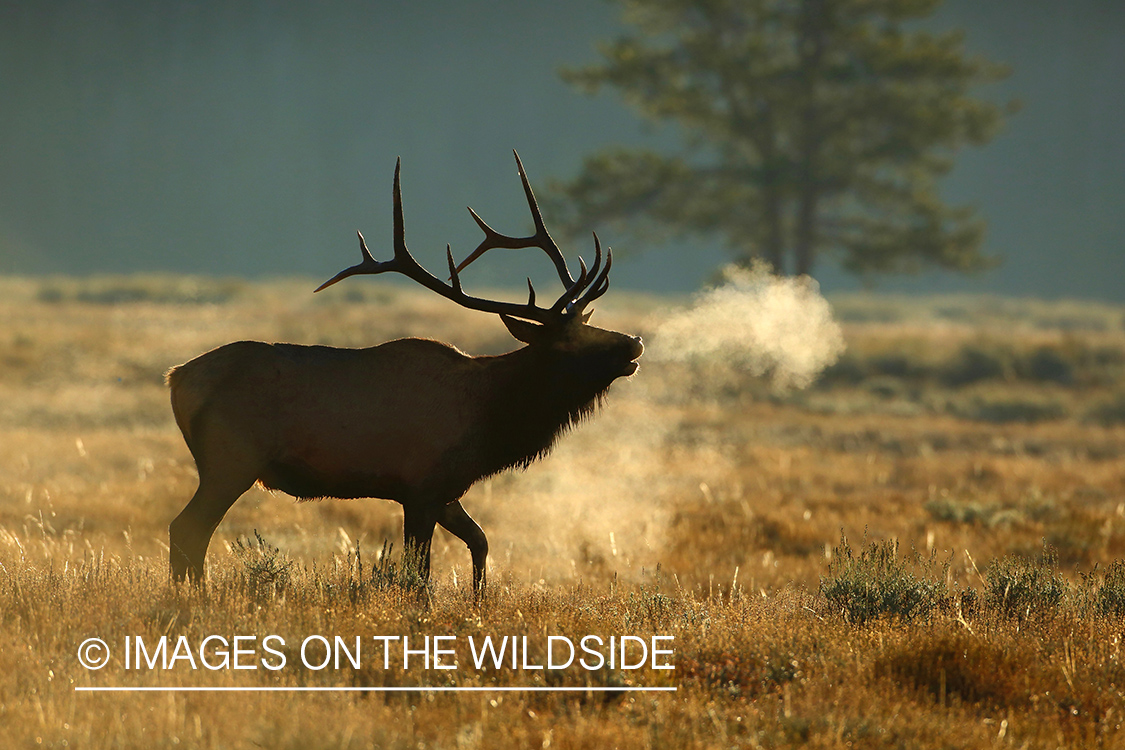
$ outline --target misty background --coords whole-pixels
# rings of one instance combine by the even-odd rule
[[[499,231],[516,235],[531,228],[510,150],[518,149],[537,191],[577,173],[583,156],[608,145],[671,142],[670,134],[646,125],[611,93],[590,99],[562,83],[556,70],[597,61],[595,43],[618,34],[617,8],[599,0],[466,2],[201,2],[164,4],[104,0],[0,3],[0,274],[172,272],[254,277],[301,274],[324,279],[358,260],[354,231],[361,229],[376,257],[389,257],[392,176],[396,156],[401,158],[408,245],[427,267],[442,269],[445,242],[462,258],[481,238],[464,207],[470,205]],[[1013,67],[1010,79],[977,95],[1024,105],[990,146],[962,151],[942,193],[949,203],[974,203],[989,224],[984,251],[1005,258],[1000,268],[971,278],[942,273],[878,279],[879,290],[992,292],[1020,296],[1125,299],[1125,3],[1100,0],[948,1],[933,23],[937,29],[965,28],[968,50]],[[615,286],[658,291],[691,291],[726,259],[716,245],[679,243],[646,251],[609,236],[615,251]],[[518,286],[530,274],[548,290],[554,272],[539,253],[494,250],[466,274],[466,284]],[[816,275],[826,292],[856,289],[860,284],[825,258]],[[567,255],[593,255],[590,246],[569,245]]]

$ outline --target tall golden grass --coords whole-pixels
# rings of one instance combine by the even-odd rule
[[[511,343],[499,322],[398,286],[374,283],[312,297],[309,283],[127,277],[92,279],[0,279],[0,741],[3,747],[381,748],[386,747],[1112,747],[1124,745],[1121,644],[1125,599],[1125,517],[1125,317],[1119,306],[973,300],[837,300],[849,349],[844,359],[809,390],[788,392],[710,362],[643,360],[640,374],[613,387],[605,410],[565,438],[548,460],[475,486],[463,501],[491,538],[490,589],[480,607],[468,595],[468,551],[442,531],[435,539],[434,583],[423,596],[397,584],[392,573],[402,525],[397,505],[380,500],[303,503],[254,489],[238,502],[221,525],[209,554],[210,581],[204,590],[172,587],[166,570],[166,526],[194,491],[195,469],[172,421],[162,380],[165,369],[224,342],[246,338],[362,347],[407,334],[443,339],[473,353],[504,351]],[[674,635],[673,669],[472,670],[461,649],[456,671],[385,669],[368,646],[372,635],[529,636],[532,663],[543,663],[546,636]],[[211,635],[282,635],[290,662],[285,670],[125,670],[120,652],[125,638],[201,640]],[[550,693],[89,693],[75,687],[411,686],[677,687],[674,693],[604,692]],[[614,292],[599,306],[598,323],[647,336],[668,312],[668,301]],[[312,634],[366,639],[363,666],[317,671],[300,666],[294,648]],[[107,668],[90,672],[77,661],[79,643],[99,636],[116,652]]]

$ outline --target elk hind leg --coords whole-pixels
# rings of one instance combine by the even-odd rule
[[[488,544],[486,536],[480,527],[465,510],[459,500],[445,506],[437,521],[442,527],[467,544],[471,553],[473,568],[473,590],[475,596],[479,596],[485,584],[486,570],[485,566],[488,552]]]
[[[242,441],[229,438],[203,441],[203,450],[196,452],[196,461],[199,474],[199,486],[191,499],[169,526],[169,561],[174,580],[181,581],[187,576],[194,582],[202,582],[205,557],[212,535],[226,513],[238,498],[253,485],[259,476],[258,463]]]

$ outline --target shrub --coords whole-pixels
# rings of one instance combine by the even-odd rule
[[[871,366],[874,371],[879,374],[892,377],[903,378],[916,374],[917,367],[906,354],[897,352],[879,354],[871,358]]]
[[[995,561],[986,572],[984,599],[986,604],[1007,616],[1018,615],[1022,617],[1052,614],[1062,601],[1067,591],[1066,582],[1057,573],[1058,559],[1054,549],[1049,548],[1035,560],[1009,556]]]
[[[821,580],[820,592],[831,610],[842,613],[849,622],[860,624],[884,616],[906,621],[929,616],[936,610],[946,605],[949,599],[945,582],[948,564],[938,565],[934,556],[924,560],[915,553],[912,565],[898,557],[898,540],[870,543],[855,557],[845,536],[841,541],[834,551],[828,577]],[[921,568],[923,576],[916,576],[912,568]]]
[[[1125,393],[1119,393],[1114,397],[1097,404],[1088,411],[1085,416],[1085,421],[1108,427],[1125,423]]]
[[[949,498],[938,498],[925,503],[925,509],[934,520],[955,523],[977,524],[987,526],[993,525],[999,518],[1003,518],[1003,510],[995,504],[989,504],[970,501],[960,501]]]
[[[947,365],[943,374],[943,379],[946,384],[953,387],[959,387],[985,380],[1005,378],[1011,368],[1008,353],[996,349],[974,344],[969,344],[964,346],[957,357]]]
[[[1033,423],[1064,418],[1068,413],[1067,407],[1059,401],[1034,397],[1005,396],[995,397],[984,397],[979,395],[969,400],[950,402],[947,408],[953,415],[966,419],[996,424],[1017,423]]]
[[[1125,560],[1115,560],[1106,570],[1102,578],[1101,585],[1096,591],[1093,598],[1095,610],[1100,614],[1108,616],[1120,617],[1125,616]]]
[[[1074,382],[1076,369],[1073,363],[1055,348],[1044,346],[1035,350],[1027,360],[1026,365],[1027,376],[1036,381],[1051,382],[1067,385]]]
[[[850,351],[845,351],[834,363],[825,369],[817,380],[817,384],[821,387],[831,384],[842,384],[855,385],[865,380],[870,374],[868,361]]]

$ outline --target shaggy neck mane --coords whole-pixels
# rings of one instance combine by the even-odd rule
[[[504,376],[497,379],[496,387],[489,399],[489,418],[479,449],[486,455],[489,473],[496,473],[513,466],[523,468],[548,453],[559,437],[575,425],[593,414],[604,402],[610,383],[584,383],[560,370],[548,355],[528,347],[493,360],[503,368]]]

